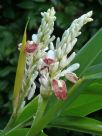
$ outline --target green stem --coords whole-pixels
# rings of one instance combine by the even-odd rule
[[[48,102],[48,98],[45,99],[41,97],[43,96],[39,95],[38,106],[38,110],[37,110],[35,118],[33,122],[30,130],[27,135],[28,136],[39,136],[41,132],[42,131],[38,131],[34,132],[35,127],[39,125],[39,122],[44,115],[45,110]]]
[[[77,83],[77,84],[73,86],[70,90],[69,95],[69,97],[67,101],[58,101],[56,100],[44,116],[41,116],[43,117],[39,119],[41,120],[38,120],[37,124],[32,126],[32,130],[31,128],[27,136],[38,136],[38,132],[39,132],[44,128],[45,128],[48,123],[52,120],[59,114],[61,113],[59,112],[65,109],[62,107],[68,107],[78,96],[81,91],[80,85],[83,83],[84,79],[80,79]],[[84,83],[83,87],[85,85]]]

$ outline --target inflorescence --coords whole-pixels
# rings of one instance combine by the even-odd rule
[[[32,35],[32,41],[27,41],[25,49],[26,57],[26,62],[24,78],[22,86],[22,90],[26,91],[26,97],[27,97],[29,101],[33,96],[35,92],[36,87],[35,80],[39,74],[39,79],[40,85],[39,85],[41,97],[48,97],[53,93],[54,93],[58,100],[66,100],[67,98],[67,89],[65,81],[60,78],[64,77],[74,84],[77,82],[78,78],[76,74],[73,72],[76,70],[80,67],[80,63],[71,64],[77,53],[73,52],[70,56],[69,53],[71,52],[77,41],[77,37],[81,34],[80,29],[87,23],[92,21],[93,19],[91,18],[92,14],[92,11],[88,12],[88,13],[83,15],[77,19],[74,20],[71,25],[63,34],[61,40],[60,37],[56,38],[56,42],[54,46],[53,40],[54,42],[56,36],[52,35],[54,28],[54,21],[56,20],[54,7],[45,12],[41,13],[42,17],[42,21],[37,33]],[[21,44],[19,45],[19,49],[20,51]]]

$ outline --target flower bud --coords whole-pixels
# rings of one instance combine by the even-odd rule
[[[49,65],[55,62],[55,56],[54,51],[50,50],[49,50],[43,61],[48,65]]]
[[[65,82],[66,81],[53,79],[51,83],[52,85],[52,87],[54,91],[54,93],[58,100],[66,100],[67,98],[67,88]]]
[[[78,78],[75,73],[69,73],[65,74],[65,77],[71,82],[75,84],[78,80]]]
[[[32,42],[28,41],[27,41],[25,49],[26,54],[27,53],[34,53],[37,49],[38,45],[35,43],[31,41]]]

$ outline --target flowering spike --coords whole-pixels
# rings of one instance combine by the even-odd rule
[[[52,88],[54,93],[58,100],[66,100],[67,98],[67,89],[66,84],[64,80],[60,80],[61,77],[65,76],[70,82],[75,83],[77,82],[78,78],[76,74],[73,72],[76,70],[80,67],[80,63],[71,64],[76,55],[75,51],[69,56],[68,54],[71,52],[77,41],[77,37],[81,34],[80,29],[87,23],[93,20],[91,17],[92,16],[92,12],[88,12],[88,13],[83,15],[77,19],[74,20],[71,25],[63,34],[61,39],[58,37],[54,46],[54,42],[55,36],[52,35],[54,28],[54,22],[56,18],[54,8],[52,8],[47,10],[47,12],[45,12],[41,13],[42,17],[43,17],[39,28],[37,34],[33,34],[32,37],[32,41],[28,41],[26,44],[25,51],[27,53],[26,58],[26,66],[25,70],[24,81],[22,87],[23,88],[27,88],[26,96],[30,99],[32,98],[37,84],[35,86],[35,79],[39,74],[40,87],[39,85],[40,91],[40,93],[43,98],[48,97],[52,94],[51,90],[51,86]],[[29,79],[29,83],[28,88],[23,86],[26,86],[28,82]],[[18,47],[20,50],[21,45],[20,43]],[[37,74],[34,73],[37,72]]]

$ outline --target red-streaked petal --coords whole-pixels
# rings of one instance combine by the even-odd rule
[[[50,58],[45,58],[43,61],[48,65],[52,64],[53,62],[54,64],[54,60]]]
[[[49,50],[46,55],[44,59],[42,60],[48,65],[49,65],[55,62],[55,54],[53,50]]]
[[[36,43],[32,43],[28,42],[26,43],[25,52],[28,53],[34,53],[37,49],[38,45]]]
[[[54,92],[54,93],[57,98],[57,99],[62,100],[66,100],[67,98],[67,90],[65,82],[62,80],[57,80],[53,79],[51,85],[52,83],[52,85]],[[58,82],[60,82],[61,86],[59,86]]]
[[[77,74],[71,73],[69,73],[65,75],[66,78],[73,83],[76,83],[78,79],[79,78],[75,75]]]

